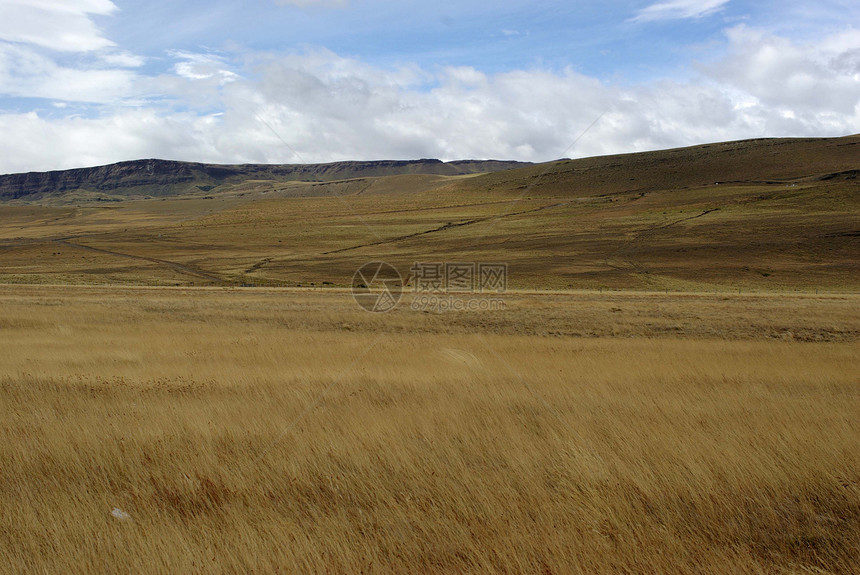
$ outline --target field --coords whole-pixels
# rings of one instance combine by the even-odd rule
[[[413,261],[504,262],[510,266],[510,287],[519,289],[692,291],[841,292],[860,290],[860,202],[856,157],[860,136],[823,140],[773,140],[720,144],[672,151],[560,162],[480,176],[449,177],[418,175],[360,178],[324,183],[256,181],[224,185],[197,195],[148,200],[71,203],[67,194],[46,205],[0,204],[0,283],[216,286],[348,286],[355,271],[366,262],[380,259],[395,265],[405,276]]]
[[[363,312],[346,292],[301,290],[57,287],[11,286],[0,295],[0,390],[0,545],[4,572],[138,572],[682,573],[854,573],[860,557],[860,395],[857,368],[860,303],[857,296],[675,295],[634,293],[507,294],[507,311],[428,314],[402,307],[384,316]],[[115,507],[131,517],[119,520],[110,514]]]
[[[145,199],[132,190],[73,190],[31,202],[18,199],[0,204],[0,573],[321,573],[860,574],[860,192],[855,137],[822,140],[765,140],[554,163],[483,175],[408,174],[316,182],[266,180],[183,182],[185,193]],[[409,305],[424,301],[410,269],[413,263],[506,263],[506,293],[459,293],[457,301],[497,301],[493,308],[455,311]],[[367,313],[352,298],[353,273],[365,263],[380,260],[396,265],[406,283],[402,302],[389,313]]]

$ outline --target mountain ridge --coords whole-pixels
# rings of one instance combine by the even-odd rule
[[[346,161],[315,164],[213,164],[154,159],[135,160],[94,167],[0,175],[0,203],[16,200],[25,203],[43,202],[113,201],[156,197],[160,198],[230,192],[245,182],[327,184],[393,176],[449,176],[481,175],[462,184],[468,187],[502,190],[510,189],[529,190],[531,194],[586,192],[615,193],[738,183],[794,182],[807,178],[856,180],[860,164],[860,134],[828,138],[763,138],[711,143],[669,149],[558,160],[539,164],[526,162],[491,160],[464,160],[445,162],[437,159]]]
[[[437,159],[348,161],[314,164],[214,164],[155,159],[140,159],[99,166],[42,172],[31,172],[0,175],[0,201],[17,200],[38,200],[80,190],[92,192],[109,192],[122,196],[170,196],[195,191],[204,191],[225,183],[238,183],[251,179],[282,181],[327,182],[360,177],[375,177],[412,174],[454,176],[494,172],[533,165],[527,162],[491,160],[462,160],[446,162]]]

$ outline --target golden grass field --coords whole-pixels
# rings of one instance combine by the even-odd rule
[[[387,315],[364,313],[344,290],[322,290],[5,286],[0,293],[0,554],[4,573],[714,573],[857,573],[860,562],[860,390],[858,383],[860,297],[853,295],[738,295],[618,293],[510,293],[505,312],[419,313],[403,305]],[[113,518],[114,507],[131,518]]]
[[[856,152],[860,136],[822,140],[764,140],[553,163],[486,175],[357,177],[333,182],[252,181],[186,186],[190,195],[135,200],[134,190],[75,189],[37,203],[0,202],[0,573],[431,573],[800,575],[860,573],[860,201]],[[414,262],[506,263],[509,287],[500,309],[442,313],[415,311],[410,281],[402,304],[388,314],[364,312],[348,291],[358,267],[378,259],[394,264],[405,277]]]
[[[429,175],[388,176],[319,183],[252,181],[221,186],[202,195],[115,202],[56,203],[52,205],[0,204],[0,283],[195,286],[348,286],[355,270],[366,262],[382,259],[405,271],[416,261],[506,262],[511,268],[510,287],[523,289],[584,290],[611,289],[665,291],[857,292],[860,288],[860,198],[856,176],[859,136],[826,140],[781,140],[732,143],[660,152],[559,162],[484,175],[449,177]]]

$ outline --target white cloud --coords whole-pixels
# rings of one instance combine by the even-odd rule
[[[860,30],[853,29],[827,37],[815,44],[800,45],[787,38],[771,35],[761,30],[752,29],[742,25],[726,31],[729,42],[728,55],[718,63],[704,67],[704,71],[724,85],[731,86],[748,94],[769,108],[795,111],[798,117],[824,113],[842,115],[851,115],[860,103]]]
[[[100,55],[101,60],[105,65],[127,68],[136,68],[144,65],[147,60],[143,57],[123,51],[116,51],[114,52],[107,52]]]
[[[130,69],[141,67],[145,62],[144,58],[123,50],[117,49],[112,41],[104,37],[90,17],[94,15],[110,15],[118,10],[110,0],[0,0],[3,18],[0,22],[0,95],[23,98],[42,98],[68,102],[82,102],[102,104],[138,104],[142,100],[138,91],[140,77]]]
[[[206,139],[207,125],[211,123],[211,118],[179,114],[163,116],[150,109],[126,110],[100,118],[85,118],[73,116],[57,120],[46,119],[33,112],[22,114],[0,114],[0,132],[26,136],[16,141],[6,138],[0,139],[0,155],[5,159],[13,156],[17,158],[15,171],[56,169],[104,164],[106,160],[151,157],[177,157],[200,156],[204,161],[218,159],[217,155],[210,152]],[[0,162],[0,172],[13,171]],[[157,149],[160,153],[152,154]]]
[[[682,19],[696,19],[711,15],[723,9],[730,0],[667,0],[655,3],[639,11],[632,21],[641,22]]]
[[[322,50],[290,55],[243,53],[241,61],[226,54],[173,52],[174,72],[150,78],[128,69],[72,71],[36,54],[0,51],[0,86],[11,86],[17,94],[38,94],[57,100],[97,98],[107,93],[96,117],[54,117],[77,112],[55,108],[44,114],[0,114],[0,172],[56,169],[149,157],[215,162],[318,162],[354,159],[439,157],[443,159],[494,158],[542,161],[566,155],[579,156],[638,151],[752,137],[839,135],[860,132],[860,35],[849,29],[808,44],[742,26],[727,31],[727,51],[721,59],[698,67],[698,77],[685,81],[666,80],[620,87],[571,70],[556,72],[538,69],[489,74],[471,67],[452,67],[429,70],[410,65],[388,70]],[[145,90],[164,97],[156,107],[117,107]],[[603,117],[574,148],[567,150],[576,137],[603,112]],[[62,88],[49,83],[65,77]]]
[[[100,103],[115,103],[133,95],[137,75],[125,69],[77,68],[62,66],[38,51],[24,45],[0,43],[0,94],[13,97],[42,98],[69,101]]]
[[[85,52],[113,47],[115,43],[104,37],[91,19],[89,15],[109,15],[118,9],[110,0],[0,0],[3,16],[0,20],[0,40],[11,42],[31,44],[58,51]]]
[[[194,53],[183,51],[170,51],[169,55],[179,60],[173,68],[177,75],[188,80],[215,80],[221,85],[237,80],[239,76],[229,69],[229,65],[225,58],[214,54],[206,53]]]

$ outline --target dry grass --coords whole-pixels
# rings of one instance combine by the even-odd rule
[[[611,289],[665,291],[857,292],[860,287],[860,231],[857,226],[860,203],[854,171],[839,176],[832,172],[857,168],[857,139],[754,142],[572,161],[471,177],[404,176],[354,179],[324,183],[250,181],[206,196],[68,206],[0,205],[0,283],[182,285],[348,286],[355,270],[365,263],[382,258],[405,272],[416,261],[506,262],[511,268],[511,287],[526,289]]]
[[[508,312],[437,315],[399,311],[384,318],[359,311],[345,294],[312,292],[6,287],[0,297],[0,551],[2,572],[113,573],[349,572],[448,573],[853,573],[860,562],[860,408],[857,298],[612,295],[510,295]],[[126,522],[110,516],[114,506],[131,514]]]

